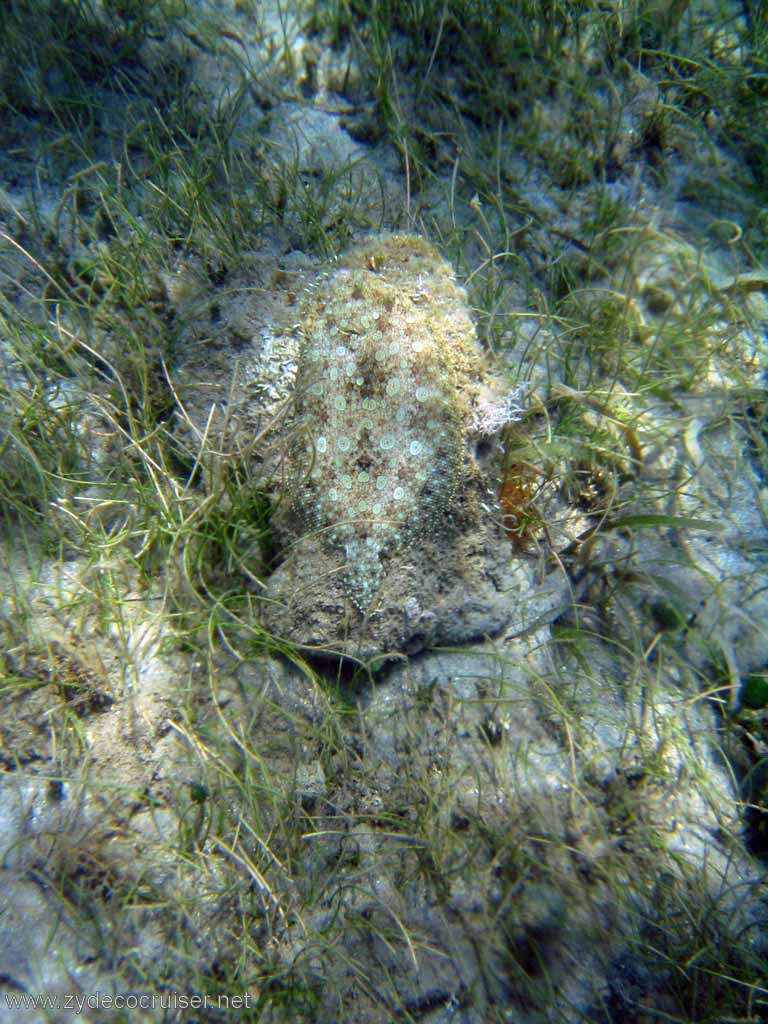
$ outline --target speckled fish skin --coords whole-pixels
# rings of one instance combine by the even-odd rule
[[[382,584],[383,559],[406,549],[431,531],[445,528],[466,467],[466,389],[469,376],[477,371],[477,345],[462,293],[453,282],[450,268],[426,242],[413,236],[394,235],[356,250],[335,273],[317,282],[303,307],[299,331],[301,340],[293,437],[288,454],[288,475],[296,533],[317,531],[325,547],[337,553],[348,597],[362,614],[370,608]]]

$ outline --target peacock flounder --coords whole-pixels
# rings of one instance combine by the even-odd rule
[[[315,282],[300,307],[298,373],[283,470],[288,499],[281,525],[288,555],[270,579],[267,625],[294,640],[366,659],[443,642],[455,642],[498,630],[513,613],[514,603],[503,596],[515,588],[516,571],[502,530],[481,505],[483,483],[472,454],[478,431],[478,409],[488,405],[493,389],[461,288],[456,285],[450,268],[426,241],[409,235],[391,235],[362,245]]]

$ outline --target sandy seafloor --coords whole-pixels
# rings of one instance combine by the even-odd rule
[[[748,167],[748,140],[718,136],[726,109],[692,110],[650,141],[649,122],[671,100],[668,66],[626,59],[579,96],[563,87],[528,98],[509,75],[510,110],[489,131],[462,74],[440,55],[455,44],[447,3],[423,46],[431,58],[411,77],[398,60],[407,47],[395,27],[386,41],[395,70],[388,94],[357,63],[356,35],[313,31],[308,10],[225,2],[194,5],[135,43],[130,6],[61,4],[48,51],[11,47],[12,4],[0,44],[0,339],[3,535],[0,551],[0,618],[5,634],[0,716],[0,1020],[305,1021],[333,1022],[760,1021],[768,1015],[765,860],[768,657],[766,562],[766,181]],[[255,523],[265,501],[279,504],[281,432],[290,430],[304,294],[321,294],[349,250],[395,232],[423,237],[454,268],[494,397],[485,426],[463,427],[477,520],[460,504],[397,557],[378,635],[332,583],[334,550],[277,522],[269,567]],[[740,68],[736,40],[760,5],[682,5],[680,36],[708,33],[712,68]],[[93,89],[95,115],[78,140],[50,115],[75,89],[68,70]],[[71,12],[92,15],[83,53],[131,39],[130,55],[91,72],[76,59]],[[446,306],[432,277],[410,279],[411,301],[437,324]],[[604,42],[588,42],[562,39],[562,61],[590,60]],[[320,578],[318,596],[287,617],[273,609]],[[602,156],[577,129],[591,120],[611,126]],[[194,178],[196,153],[219,146],[229,159]],[[630,17],[630,4],[601,7],[607,32]],[[159,392],[163,410],[145,431],[141,408]],[[73,444],[66,475],[50,452],[65,437]],[[510,391],[523,406],[505,424],[497,403]],[[233,547],[190,543],[222,529]],[[134,291],[114,267],[135,265]],[[263,503],[244,514],[249,486]],[[250,243],[233,229],[252,223]]]

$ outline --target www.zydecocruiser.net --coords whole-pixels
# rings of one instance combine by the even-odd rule
[[[253,1008],[252,996],[249,992],[238,995],[191,995],[173,992],[159,993],[114,995],[95,992],[88,995],[79,994],[65,995],[58,994],[49,996],[42,994],[5,994],[5,1004],[8,1009],[32,1009],[74,1012],[79,1015],[86,1010],[115,1009],[170,1010],[197,1009],[240,1010]]]

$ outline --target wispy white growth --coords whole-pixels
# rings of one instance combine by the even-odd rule
[[[488,392],[481,393],[473,410],[471,425],[472,431],[484,436],[490,436],[507,424],[517,421],[522,417],[524,410],[524,402],[530,385],[527,381],[519,384],[508,392],[502,400]]]

